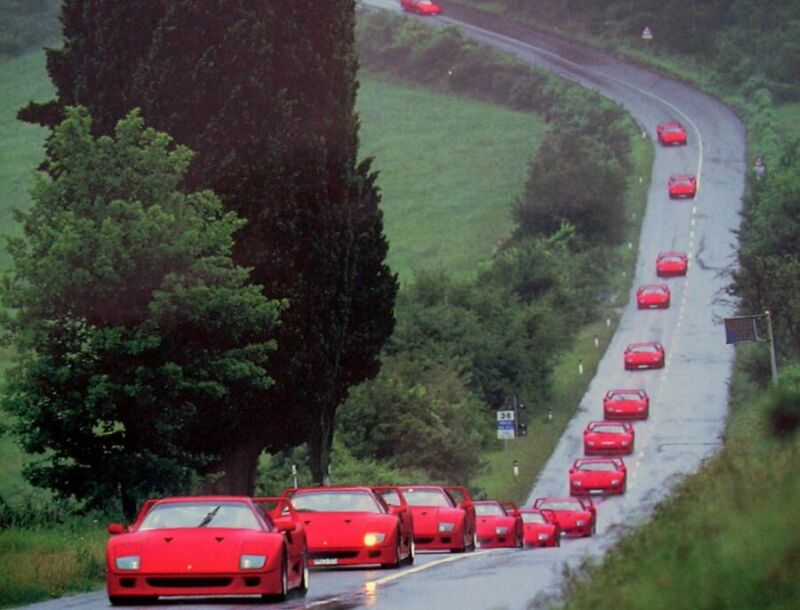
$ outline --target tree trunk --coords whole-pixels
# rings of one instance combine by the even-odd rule
[[[309,458],[311,471],[313,480],[319,484],[325,486],[331,485],[331,481],[329,472],[330,462],[330,458],[333,436],[333,419],[330,415],[327,410],[323,408],[323,412],[321,413],[319,425],[315,427],[308,442]]]
[[[253,496],[255,489],[255,483],[259,458],[262,451],[262,444],[254,439],[246,439],[245,441],[238,443],[222,456],[215,470],[207,476],[199,486],[199,493],[206,495],[236,495]]]

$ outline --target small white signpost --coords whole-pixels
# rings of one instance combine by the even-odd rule
[[[645,27],[642,32],[641,38],[644,40],[651,40],[653,39],[653,35],[652,31],[649,26],[645,26]]]
[[[501,411],[497,411],[497,439],[511,439],[515,438],[515,414],[513,410],[505,410]]]

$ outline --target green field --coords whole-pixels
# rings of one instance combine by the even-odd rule
[[[545,125],[537,116],[514,111],[486,103],[431,92],[423,88],[396,84],[363,74],[357,107],[362,121],[361,153],[376,156],[375,166],[380,172],[386,233],[390,242],[389,263],[405,282],[412,280],[414,270],[443,269],[453,276],[462,277],[475,273],[481,263],[487,261],[497,244],[509,236],[512,229],[510,210],[513,200],[524,184],[528,163],[545,131]]]

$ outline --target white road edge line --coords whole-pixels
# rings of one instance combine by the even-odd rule
[[[409,569],[381,578],[366,583],[367,588],[380,586],[387,584],[405,576],[418,573],[434,567],[448,563],[492,553],[501,549],[485,549],[485,550],[451,556]]]

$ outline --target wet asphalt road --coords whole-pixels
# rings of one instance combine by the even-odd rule
[[[426,608],[507,609],[543,607],[547,596],[557,592],[564,564],[575,566],[586,556],[602,554],[629,524],[641,522],[683,474],[694,472],[702,461],[719,447],[727,409],[727,385],[732,369],[733,349],[725,345],[721,318],[734,312],[732,306],[724,301],[725,270],[733,261],[745,171],[745,134],[737,116],[714,99],[687,86],[602,53],[483,17],[480,28],[455,19],[475,19],[474,15],[455,8],[445,16],[424,20],[432,26],[458,25],[475,38],[594,89],[624,105],[653,140],[657,122],[680,119],[689,129],[689,146],[666,149],[656,145],[656,155],[633,287],[655,281],[654,261],[659,251],[682,250],[691,256],[688,276],[666,280],[672,291],[672,308],[662,311],[636,311],[634,296],[622,316],[620,326],[576,414],[532,491],[528,503],[540,495],[568,495],[566,470],[582,452],[582,430],[589,420],[602,418],[602,395],[610,388],[644,387],[651,398],[651,417],[645,422],[636,423],[636,452],[626,459],[630,478],[625,496],[598,501],[598,534],[590,539],[566,540],[560,549],[532,551],[496,550],[464,555],[420,554],[413,569],[313,571],[310,594],[277,607],[343,609],[369,607],[385,610]],[[659,340],[667,350],[667,367],[661,371],[624,372],[621,354],[628,343]],[[696,173],[700,178],[696,200],[669,201],[665,187],[670,173]],[[72,608],[93,609],[109,607],[103,591],[29,606],[41,610]],[[163,603],[170,608],[227,609],[253,607],[249,602]],[[398,11],[393,0],[364,0],[363,4]]]

